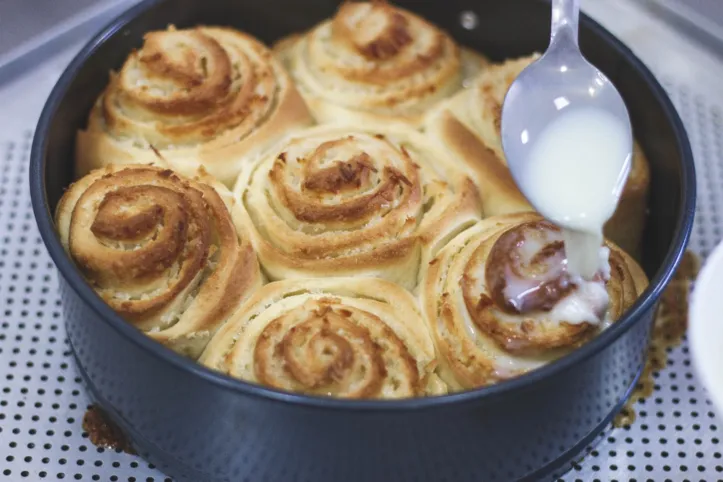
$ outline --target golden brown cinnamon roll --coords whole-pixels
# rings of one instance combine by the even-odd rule
[[[429,108],[462,88],[464,80],[473,77],[486,62],[481,56],[458,46],[450,36],[415,14],[381,1],[366,2],[344,2],[333,18],[323,22],[305,34],[292,36],[279,42],[274,49],[287,67],[316,119],[320,122],[372,122],[379,119],[399,121],[419,125]]]
[[[76,176],[83,176],[91,170],[109,164],[147,163],[162,157],[178,172],[186,176],[194,175],[200,166],[219,180],[229,185],[234,182],[243,163],[293,129],[312,124],[313,120],[286,72],[264,45],[249,35],[226,28],[204,27],[177,31],[174,27],[146,34],[142,48],[131,53],[118,73],[113,73],[109,84],[91,111],[87,129],[78,133],[76,151]]]
[[[234,377],[279,389],[316,395],[343,398],[372,398],[395,399],[446,393],[446,387],[433,372],[436,364],[433,343],[412,296],[396,284],[376,279],[329,278],[288,280],[270,283],[257,292],[244,305],[215,335],[200,358],[200,363]]]
[[[601,268],[591,282],[575,278],[566,271],[562,232],[535,213],[518,213],[487,218],[454,238],[426,267],[420,289],[423,311],[438,351],[441,377],[453,391],[488,385],[525,373],[569,352],[618,319],[632,304],[647,286],[647,278],[635,261],[614,244],[607,242],[601,249]]]
[[[93,288],[114,310],[148,336],[182,354],[196,359],[211,337],[243,300],[263,283],[256,257],[248,240],[236,232],[228,208],[233,201],[230,192],[221,184],[212,180],[186,180],[167,168],[143,165],[115,166],[109,165],[82,178],[67,190],[57,207],[56,222],[62,244]]]
[[[510,60],[500,64],[489,65],[474,82],[472,86],[452,98],[428,117],[426,129],[435,140],[444,144],[455,158],[459,159],[473,171],[483,197],[483,205],[486,215],[494,215],[533,210],[530,205],[518,189],[508,170],[501,143],[500,128],[501,107],[507,90],[519,73],[539,55],[535,54],[528,57]],[[605,235],[623,249],[637,258],[639,254],[646,214],[649,182],[649,163],[637,142],[634,148],[632,169],[616,211],[605,227]]]
[[[262,265],[270,279],[336,276],[356,276],[385,278],[410,289],[416,285],[420,260],[429,258],[440,244],[481,217],[478,194],[471,180],[456,169],[443,151],[428,143],[419,132],[401,125],[383,127],[345,127],[319,126],[297,132],[268,152],[250,169],[240,177],[234,193],[239,201],[233,213],[241,229],[249,233]]]

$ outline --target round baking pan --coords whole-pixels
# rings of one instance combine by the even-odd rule
[[[262,1],[194,0],[147,0],[116,19],[81,50],[57,83],[39,120],[31,153],[30,180],[33,207],[42,237],[59,271],[64,314],[72,350],[91,397],[119,424],[142,455],[178,481],[203,482],[280,481],[481,481],[537,480],[563,470],[611,420],[636,382],[643,366],[657,301],[681,258],[692,227],[695,202],[695,175],[691,150],[682,123],[661,86],[632,52],[592,20],[582,15],[580,41],[584,54],[614,82],[627,102],[637,138],[651,161],[650,212],[646,223],[642,264],[652,282],[648,289],[620,321],[572,354],[521,377],[486,388],[440,397],[399,401],[351,401],[290,394],[250,384],[212,372],[154,342],[120,318],[94,293],[62,249],[51,217],[57,201],[72,180],[75,136],[86,120],[91,105],[107,83],[109,71],[120,67],[128,53],[142,44],[143,33],[173,24],[180,28],[203,24],[227,25],[244,30],[269,43],[289,33],[304,30],[334,13],[338,0],[266,0]],[[549,4],[530,0],[397,0],[397,4],[421,14],[451,33],[459,42],[499,60],[545,49],[549,32]]]

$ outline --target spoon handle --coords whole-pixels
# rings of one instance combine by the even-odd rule
[[[550,45],[552,45],[560,38],[565,37],[568,42],[572,42],[576,47],[578,43],[579,0],[552,0],[552,11],[551,32]]]

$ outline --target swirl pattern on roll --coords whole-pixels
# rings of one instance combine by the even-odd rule
[[[110,82],[91,111],[87,130],[79,132],[76,164],[78,177],[107,163],[121,164],[153,162],[159,155],[181,174],[191,176],[201,167],[226,184],[232,184],[245,161],[294,129],[312,124],[313,120],[286,72],[264,45],[249,35],[228,28],[206,27],[178,30],[171,27],[165,31],[156,31],[145,34],[143,47],[129,55],[119,72],[111,75]]]
[[[511,59],[501,63],[488,65],[474,81],[471,86],[446,101],[427,117],[425,127],[432,139],[447,146],[451,155],[460,160],[471,169],[483,195],[483,205],[487,216],[534,210],[517,186],[507,167],[507,161],[503,151],[501,137],[501,111],[505,96],[511,84],[528,65],[538,58],[539,53],[521,58]],[[638,258],[641,247],[643,227],[645,223],[650,176],[648,161],[637,141],[634,146],[631,170],[616,211],[605,227],[605,235],[631,255]]]
[[[235,192],[239,202],[234,214],[242,229],[249,232],[263,267],[271,279],[335,276],[359,276],[384,278],[410,289],[416,285],[420,261],[429,258],[441,243],[481,217],[478,194],[470,179],[449,162],[443,151],[428,143],[420,133],[400,125],[374,128],[320,126],[295,133],[263,156],[255,166],[239,179]]]
[[[523,374],[567,353],[592,337],[621,316],[633,303],[647,286],[647,278],[637,263],[618,247],[608,241],[601,249],[601,260],[608,259],[591,281],[577,280],[566,271],[563,237],[558,228],[533,213],[521,213],[487,218],[454,238],[426,267],[420,292],[424,313],[438,350],[441,377],[454,391],[488,385]]]
[[[261,272],[250,242],[237,234],[228,207],[234,200],[226,188],[211,179],[201,180],[185,179],[170,170],[151,165],[109,166],[91,173],[72,185],[61,199],[56,212],[56,222],[62,244],[92,287],[108,305],[125,319],[152,338],[189,357],[197,358],[212,335],[245,298],[262,285]]]
[[[395,284],[379,279],[328,278],[277,281],[266,285],[254,295],[211,340],[199,361],[206,366],[234,377],[278,389],[300,393],[341,398],[394,399],[446,393],[446,387],[434,373],[436,363],[433,343],[412,296]]]
[[[283,40],[274,48],[289,70],[316,119],[320,122],[362,122],[383,119],[419,124],[430,107],[461,89],[465,80],[473,77],[486,62],[480,55],[459,47],[449,35],[417,15],[382,1],[366,2],[344,2],[333,18],[323,22],[305,34],[293,36]]]

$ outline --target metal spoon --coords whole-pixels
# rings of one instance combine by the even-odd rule
[[[542,205],[537,207],[529,194],[529,189],[522,180],[535,140],[544,128],[549,125],[562,113],[578,107],[600,109],[615,116],[628,131],[630,143],[628,152],[632,153],[632,131],[627,109],[621,96],[607,77],[585,59],[579,49],[578,40],[579,0],[552,0],[551,38],[547,51],[536,61],[523,70],[513,83],[507,93],[502,107],[501,126],[502,146],[512,175],[519,187],[538,212],[565,228],[574,229],[573,225],[565,225],[564,220],[551,218]],[[626,162],[621,173],[617,191],[621,192],[630,168],[630,162]],[[548,178],[534,182],[555,182]],[[582,178],[579,182],[595,182]],[[583,155],[579,162],[586,162]]]

